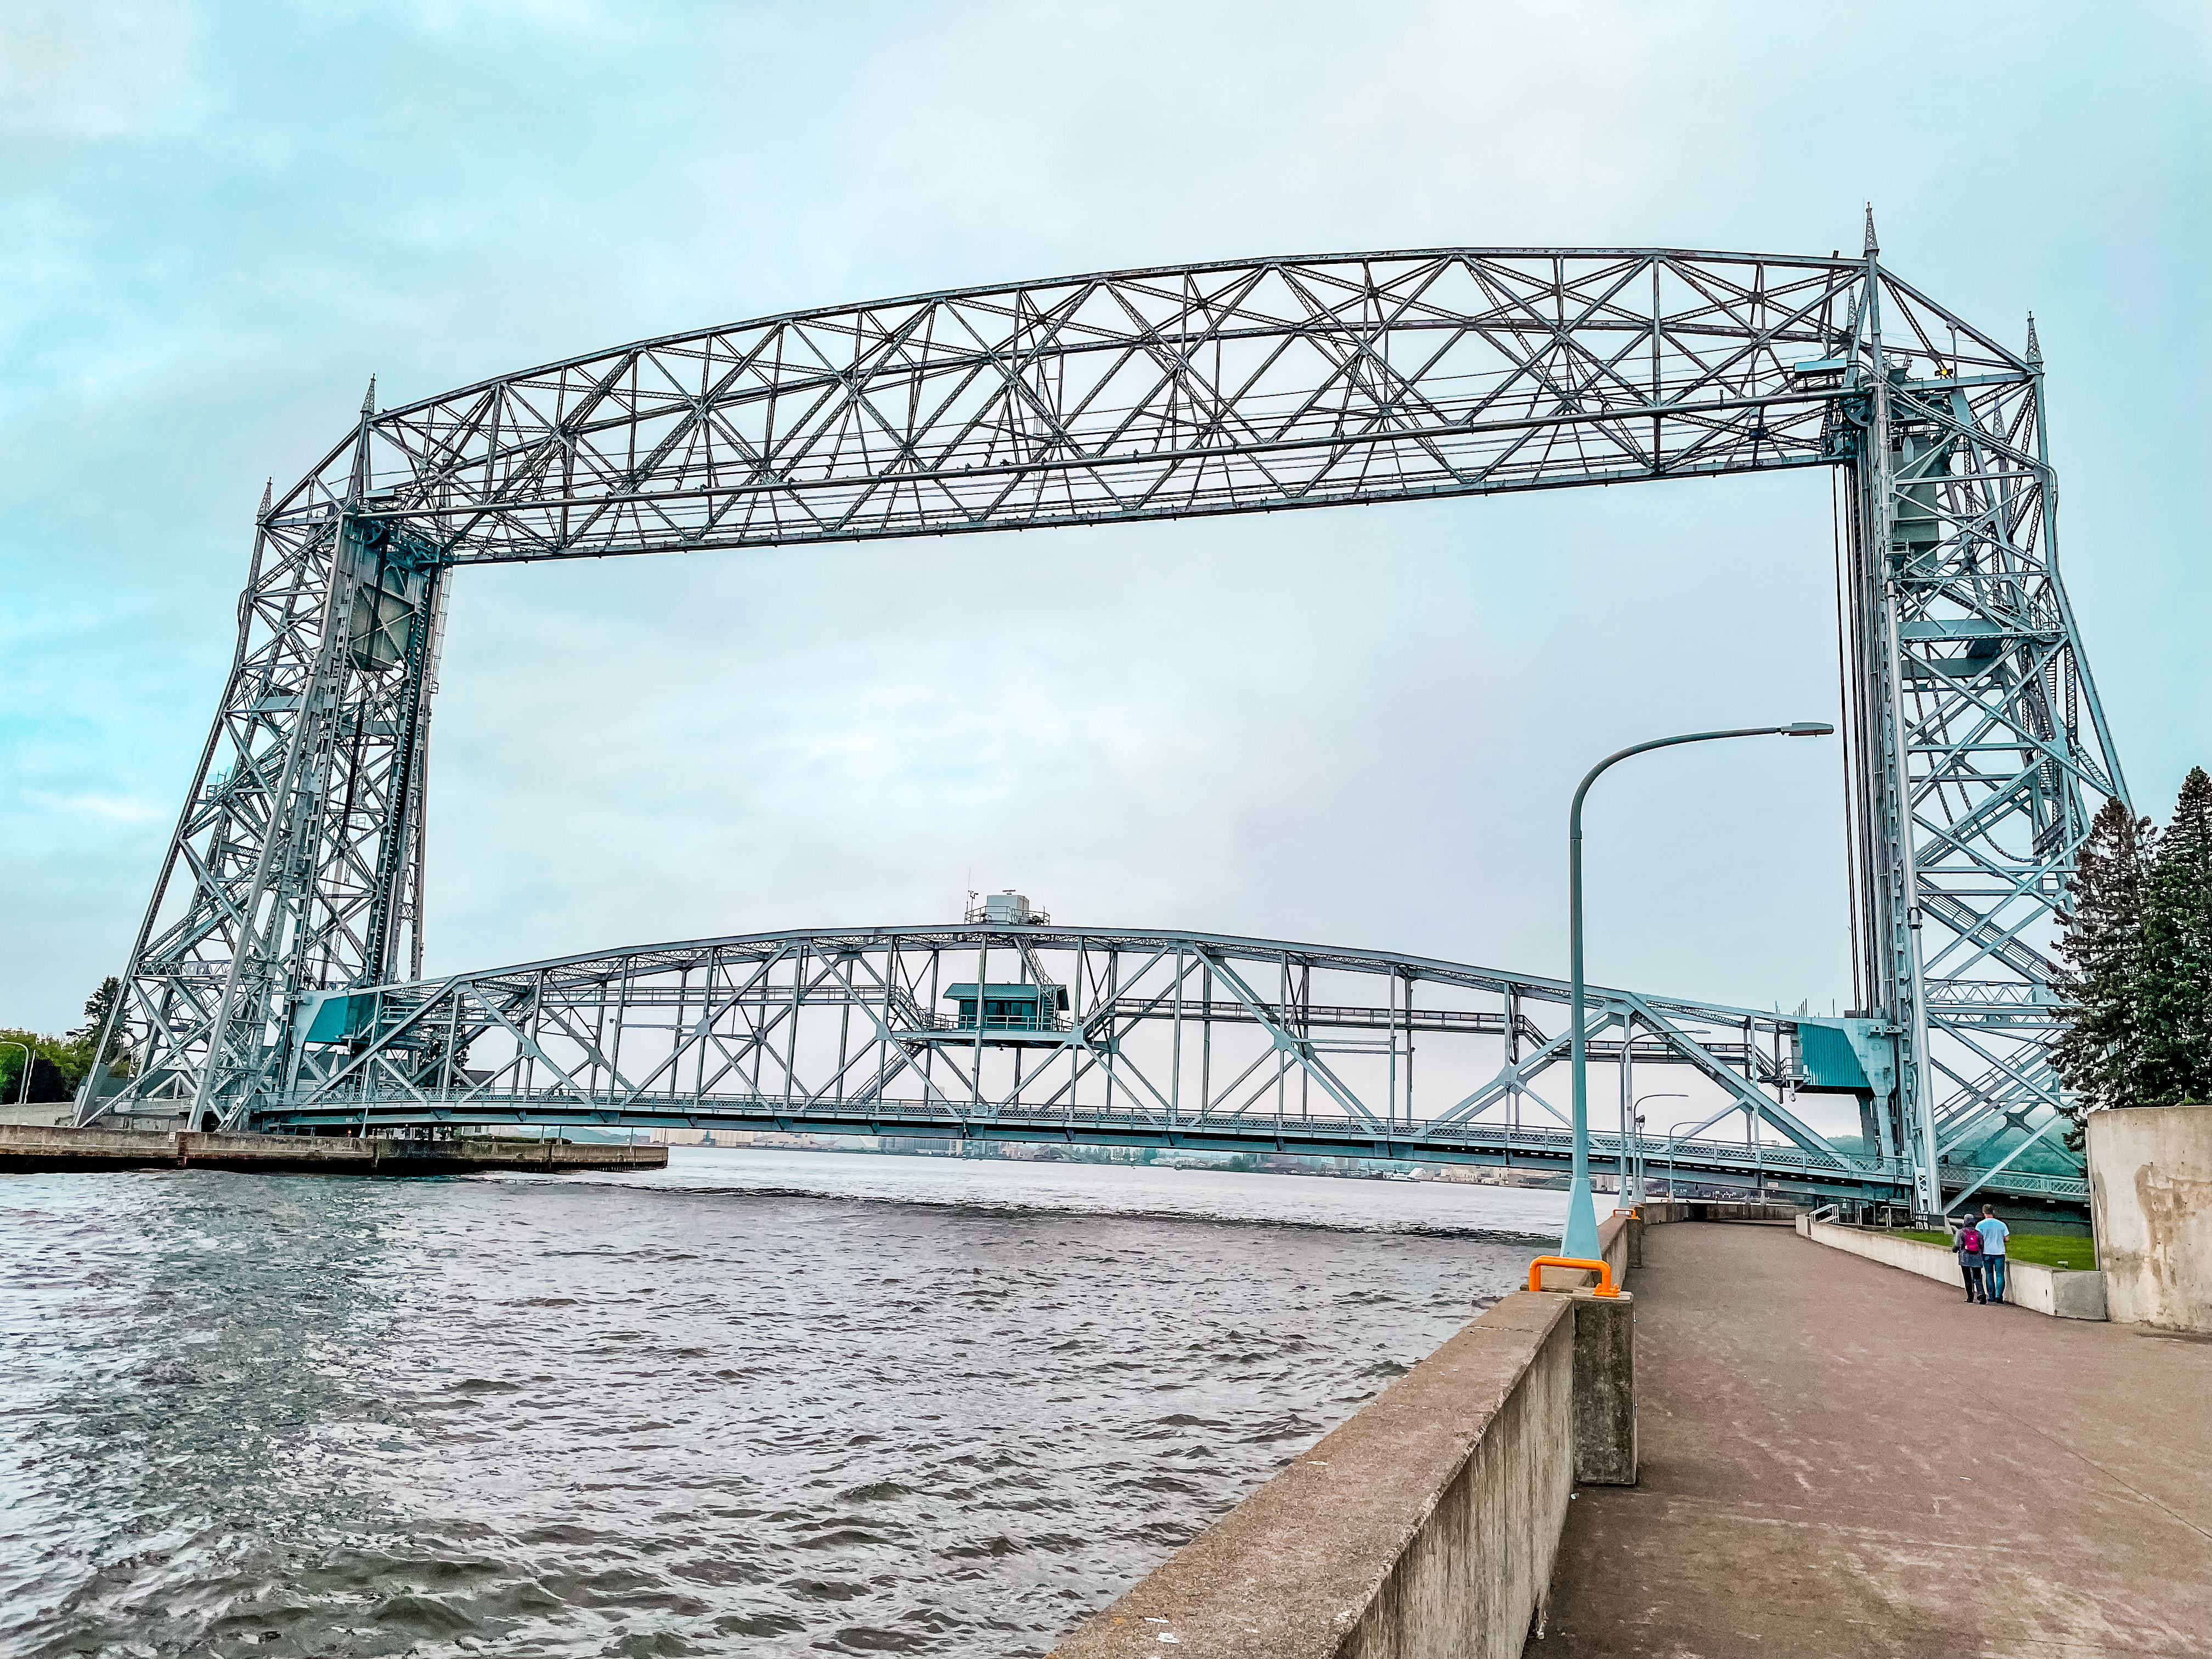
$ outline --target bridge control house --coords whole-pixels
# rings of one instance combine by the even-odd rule
[[[1064,1016],[1069,1009],[1068,992],[1065,986],[988,983],[982,987],[982,1031],[1057,1032],[1068,1029]],[[977,985],[973,982],[951,984],[945,999],[957,1004],[957,1030],[977,1030]]]

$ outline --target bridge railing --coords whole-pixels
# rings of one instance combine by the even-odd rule
[[[989,1017],[983,1023],[980,1030],[985,1037],[994,1033],[1068,1033],[1075,1025],[1071,1018],[1042,1015],[1029,1017]],[[975,1019],[933,1012],[908,1015],[907,1030],[931,1032],[978,1032]],[[823,997],[825,1004],[832,1000]]]
[[[1302,1120],[1266,1113],[1164,1114],[1156,1110],[918,1098],[805,1102],[767,1094],[586,1096],[559,1089],[474,1091],[465,1103],[390,1097],[322,1101],[313,1109],[279,1114],[270,1127],[496,1121],[589,1122],[876,1133],[960,1139],[1028,1134],[1103,1144],[1216,1146],[1413,1161],[1437,1157],[1510,1163],[1516,1156],[1559,1171],[1572,1154],[1569,1131],[1478,1121],[1439,1128],[1427,1124],[1363,1126],[1340,1120]],[[1784,1146],[1685,1139],[1668,1151],[1608,1131],[1591,1131],[1591,1158],[1601,1176],[1626,1155],[1672,1185],[1677,1174],[1747,1182],[1758,1177],[1826,1190],[1909,1187],[1911,1171],[1904,1160],[1837,1152],[1828,1158]],[[1985,1190],[2083,1201],[2086,1182],[2033,1173],[1945,1165],[1943,1184],[1954,1191],[1988,1176]]]

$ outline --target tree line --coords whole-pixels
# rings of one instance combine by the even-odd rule
[[[65,1102],[71,1099],[92,1068],[99,1033],[121,992],[119,979],[110,975],[82,1006],[87,1024],[58,1036],[16,1028],[0,1028],[0,1103]],[[27,1048],[30,1070],[27,1092],[23,1076]],[[112,1047],[110,1060],[119,1058]]]
[[[2075,1122],[2087,1110],[2212,1102],[2212,779],[2199,767],[2186,775],[2171,821],[2162,830],[2112,799],[2098,812],[2070,882],[2059,950],[2069,970],[2059,988],[2068,1024],[2050,1048],[2051,1060],[2074,1099]]]

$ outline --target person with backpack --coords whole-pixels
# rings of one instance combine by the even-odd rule
[[[1983,1218],[1975,1227],[1981,1244],[1981,1256],[1986,1301],[2001,1304],[2004,1298],[2006,1268],[2006,1242],[2009,1229],[1997,1218],[1992,1206],[1983,1206]]]
[[[1980,1237],[1971,1218],[1960,1221],[1954,1246],[1967,1301],[1971,1303],[1986,1302]]]

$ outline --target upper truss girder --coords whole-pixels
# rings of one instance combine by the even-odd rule
[[[1854,355],[1864,264],[1652,250],[1442,249],[1115,272],[818,310],[639,343],[486,382],[370,420],[365,512],[415,523],[456,563],[873,538],[1257,510],[1821,464],[1833,388],[1790,373],[1800,361]],[[1954,372],[2002,378],[2024,371],[2016,356],[1888,279],[1893,304],[1929,312]],[[309,523],[344,504],[359,459],[351,439],[274,509],[277,523]]]

